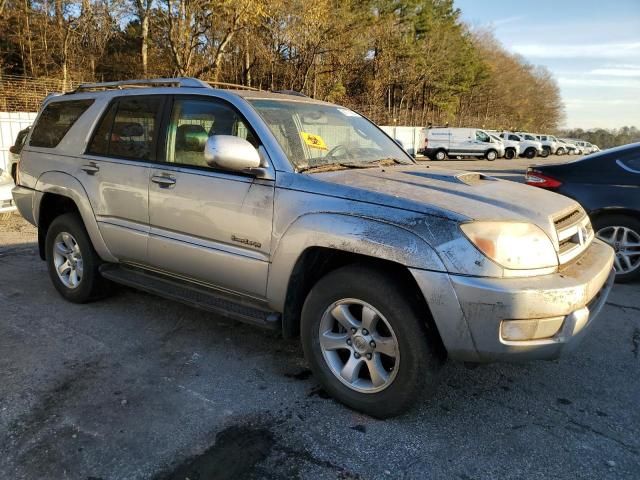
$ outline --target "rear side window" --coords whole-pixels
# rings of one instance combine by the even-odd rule
[[[51,103],[45,107],[33,129],[30,140],[30,145],[37,147],[53,148],[57,146],[69,130],[82,114],[87,110],[94,100],[90,99],[86,100],[61,101]]]
[[[87,152],[92,154],[142,160],[152,160],[154,156],[154,149],[159,131],[159,121],[164,98],[155,95],[146,97],[124,97],[113,103],[101,120],[95,132]]]

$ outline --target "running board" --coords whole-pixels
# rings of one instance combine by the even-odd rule
[[[223,293],[215,290],[141,269],[128,267],[116,264],[104,264],[98,269],[103,277],[114,282],[176,301],[229,318],[276,330],[281,328],[280,314],[242,302],[241,297]]]

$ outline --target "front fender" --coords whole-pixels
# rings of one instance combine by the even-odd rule
[[[38,222],[40,212],[41,200],[46,193],[56,194],[72,199],[76,205],[95,250],[102,260],[109,262],[118,262],[117,258],[112,255],[107,246],[99,230],[95,216],[86,192],[81,183],[74,177],[68,174],[57,171],[50,171],[42,174],[38,179],[35,186],[36,192],[33,208],[34,221]]]
[[[347,214],[329,213],[315,213],[301,216],[289,226],[278,242],[272,258],[267,287],[267,297],[271,306],[277,311],[283,311],[290,277],[298,259],[308,248],[321,247],[387,260],[409,267],[427,270],[447,271],[436,252],[425,241],[409,230],[385,222]]]

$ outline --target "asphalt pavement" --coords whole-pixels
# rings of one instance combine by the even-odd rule
[[[398,418],[380,421],[352,411],[330,399],[317,384],[305,365],[298,342],[123,287],[110,299],[83,305],[69,304],[56,293],[37,254],[35,230],[17,216],[0,227],[0,479],[209,479],[508,479],[512,478],[565,479],[640,479],[640,284],[616,285],[600,317],[576,352],[556,361],[485,365],[474,368],[450,362],[443,367],[438,388],[426,394],[416,409]],[[446,166],[484,171],[515,170],[518,161],[438,162]]]

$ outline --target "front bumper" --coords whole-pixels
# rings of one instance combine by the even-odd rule
[[[606,244],[596,239],[582,255],[553,274],[534,277],[512,278],[487,278],[464,276],[413,269],[412,272],[427,301],[445,347],[451,359],[473,362],[506,361],[555,358],[565,351],[574,347],[597,316],[605,302],[613,283],[615,275],[612,268],[614,256],[613,250]],[[510,340],[505,338],[503,322],[517,320],[514,324],[537,325],[541,326],[552,319],[559,322],[559,328],[547,337],[523,340]]]

